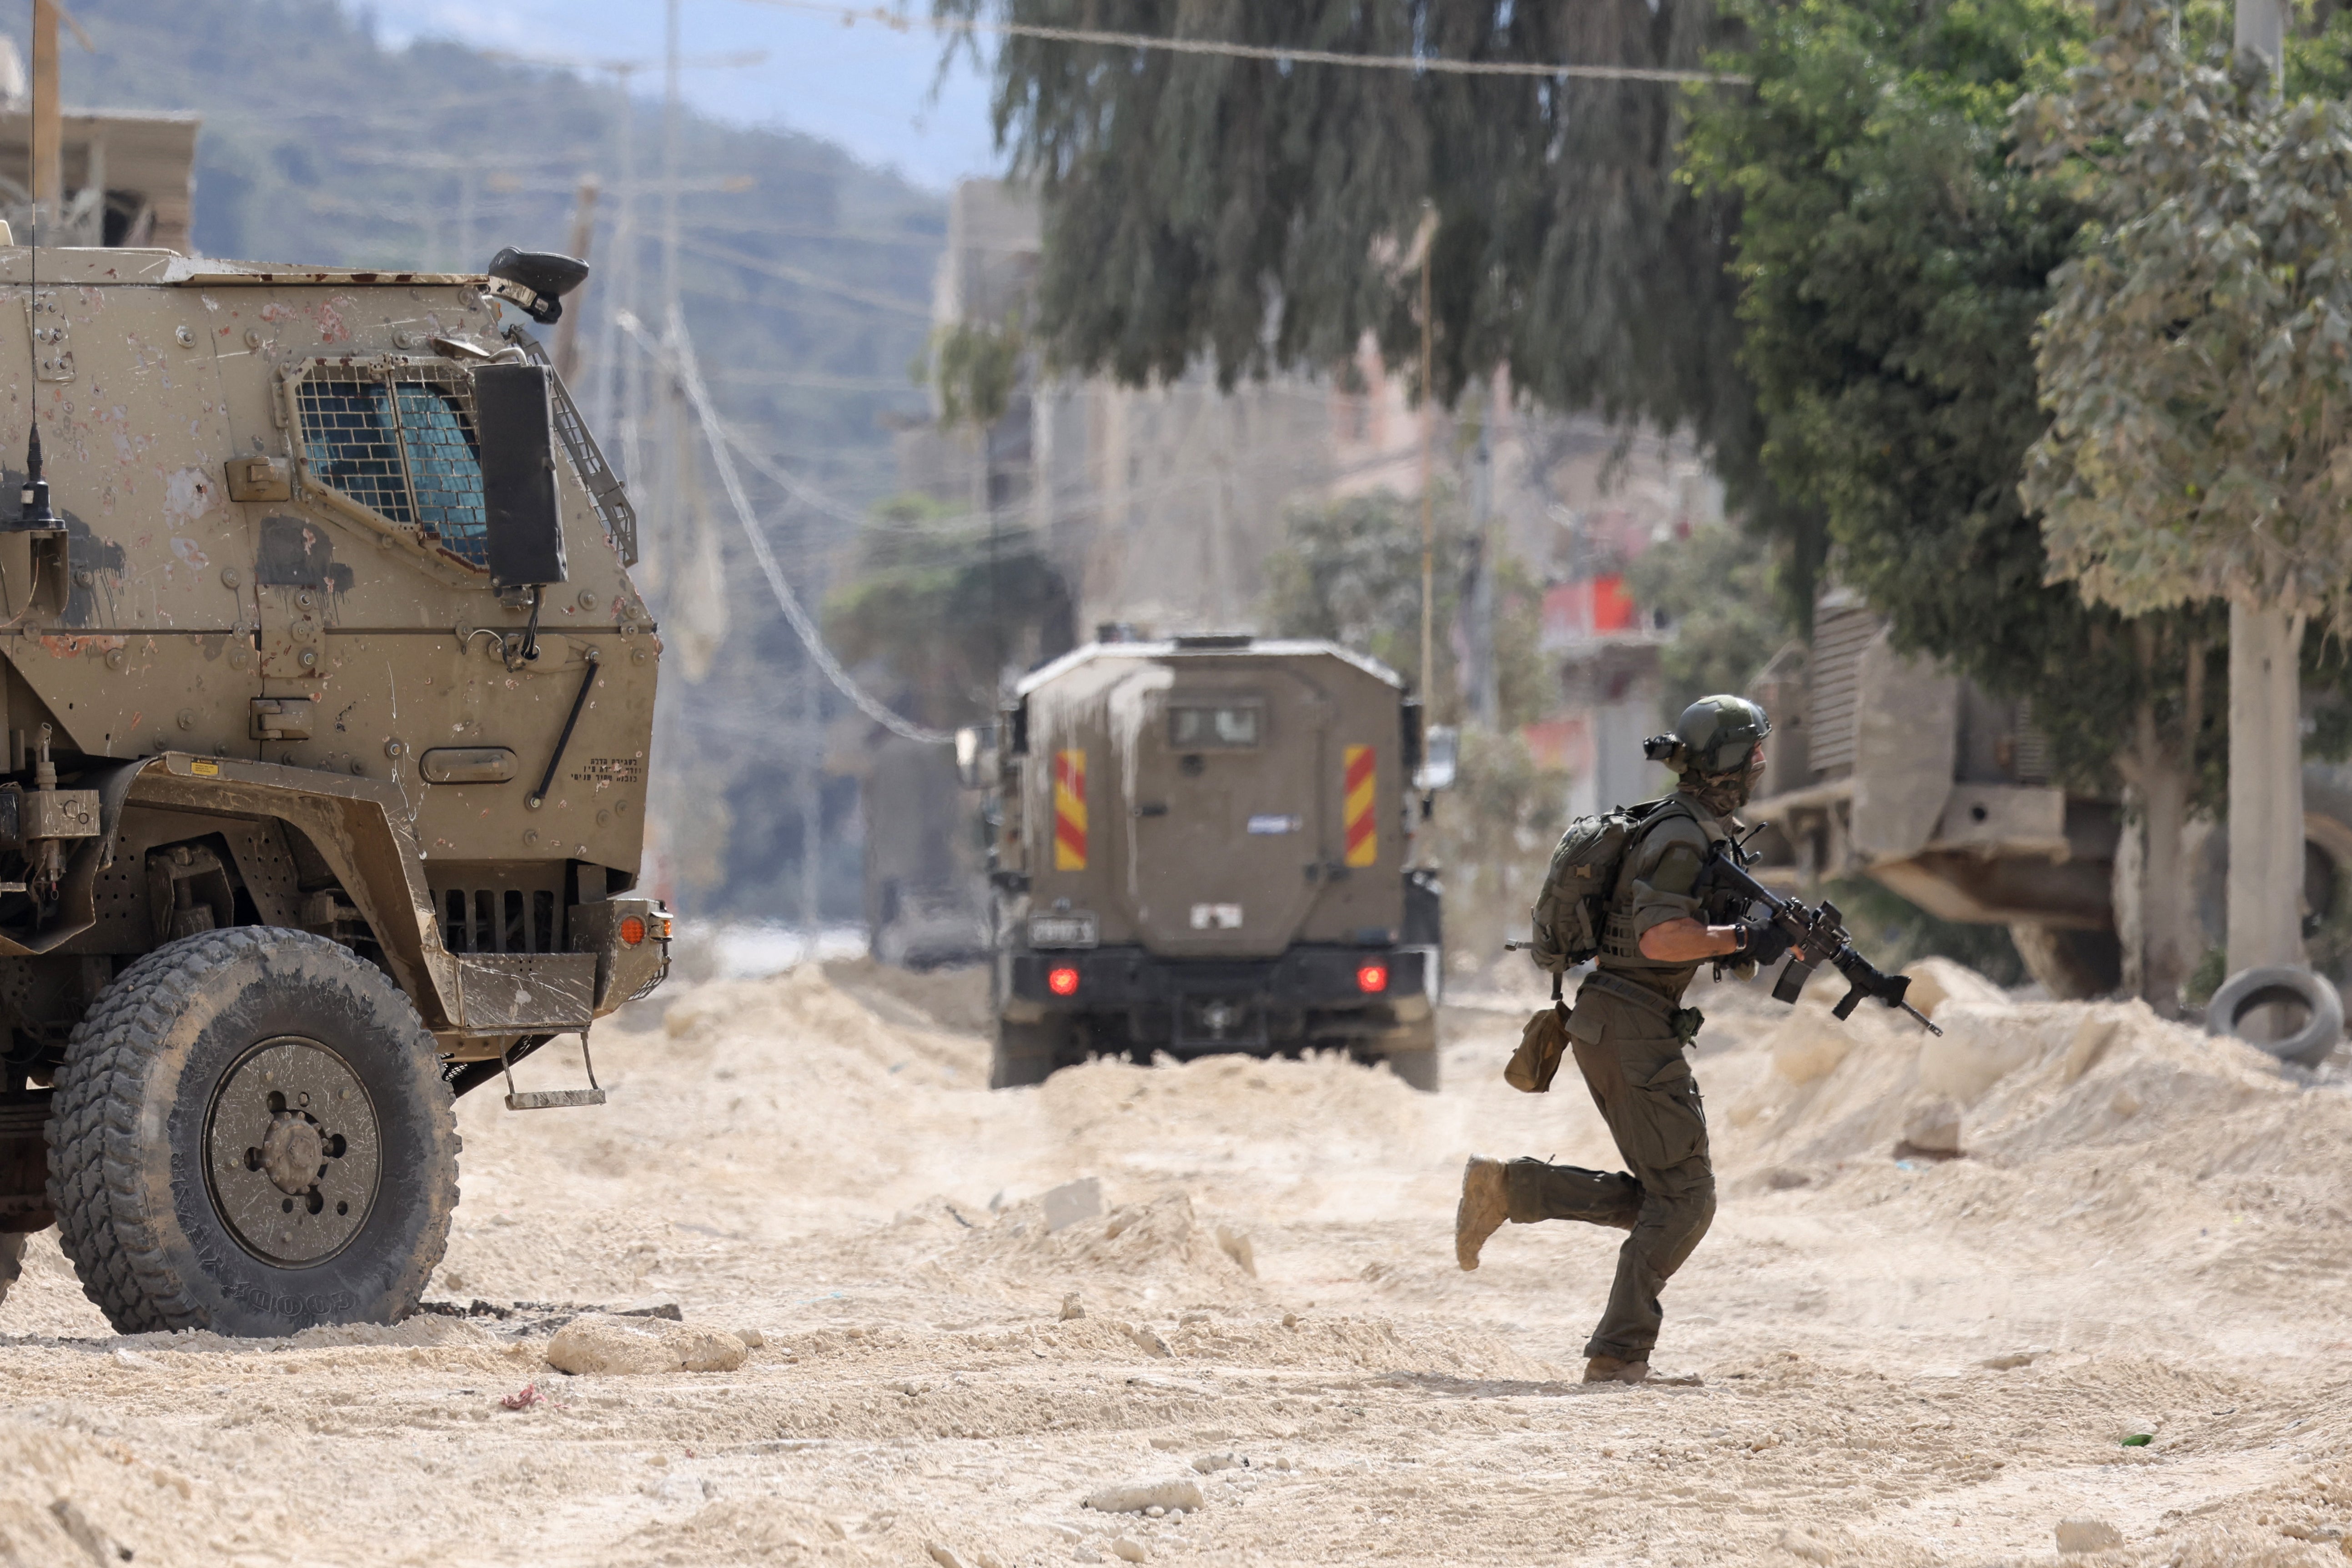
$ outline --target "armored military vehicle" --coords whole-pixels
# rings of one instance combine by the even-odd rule
[[[487,275],[411,274],[193,260],[166,250],[2,247],[0,282],[25,333],[0,363],[8,414],[35,434],[20,500],[0,517],[0,1221],[11,1278],[26,1234],[55,1222],[87,1292],[118,1328],[280,1334],[326,1321],[394,1321],[412,1310],[442,1254],[458,1182],[453,1098],[506,1075],[513,1109],[598,1102],[586,1031],[666,972],[668,917],[636,888],[659,642],[629,575],[635,524],[621,489],[519,315],[550,321],[586,268],[566,258],[502,252]],[[516,1094],[508,1066],[561,1034],[581,1036],[584,1086]]]
[[[1384,666],[1328,643],[1198,637],[1087,644],[1022,680],[994,746],[992,881],[997,890],[994,1087],[1031,1084],[1091,1054],[1288,1053],[1332,1047],[1388,1064],[1416,1088],[1437,1087],[1434,1013],[1442,970],[1439,891],[1434,873],[1414,867],[1414,773],[1423,770],[1419,708]]]

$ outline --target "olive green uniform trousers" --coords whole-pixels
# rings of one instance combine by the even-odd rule
[[[1715,1211],[1715,1189],[1703,1104],[1692,1069],[1666,1013],[1585,986],[1577,997],[1569,1030],[1575,1060],[1629,1170],[1606,1173],[1522,1157],[1506,1165],[1509,1220],[1518,1224],[1564,1218],[1626,1230],[1608,1304],[1584,1353],[1632,1362],[1647,1361],[1663,1324],[1660,1291],[1706,1234]]]

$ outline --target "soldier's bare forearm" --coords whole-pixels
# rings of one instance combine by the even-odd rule
[[[1643,933],[1639,940],[1639,948],[1644,957],[1662,963],[1694,963],[1738,952],[1742,942],[1738,926],[1706,924],[1695,918],[1683,918],[1660,923]]]

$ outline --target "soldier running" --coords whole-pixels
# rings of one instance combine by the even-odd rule
[[[1607,1307],[1587,1346],[1586,1382],[1643,1383],[1662,1322],[1661,1290],[1706,1234],[1715,1210],[1715,1188],[1701,1095],[1685,1055],[1704,1019],[1681,1000],[1700,963],[1724,959],[1749,973],[1787,952],[1790,938],[1769,921],[1711,924],[1697,884],[1711,846],[1730,836],[1729,815],[1745,805],[1762,773],[1769,720],[1759,705],[1723,694],[1703,699],[1685,710],[1661,760],[1681,775],[1676,792],[1643,817],[1627,844],[1609,895],[1595,969],[1581,984],[1567,1025],[1569,1046],[1629,1171],[1613,1174],[1526,1158],[1468,1160],[1457,1214],[1456,1249],[1461,1268],[1475,1269],[1483,1244],[1503,1224],[1570,1219],[1626,1230]],[[1562,957],[1540,950],[1537,959],[1558,966]]]

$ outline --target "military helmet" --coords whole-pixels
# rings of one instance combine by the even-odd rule
[[[1771,732],[1770,720],[1759,705],[1738,696],[1721,694],[1701,698],[1684,710],[1671,736],[1658,737],[1645,744],[1645,753],[1676,770],[1713,775],[1741,768],[1756,745]]]

